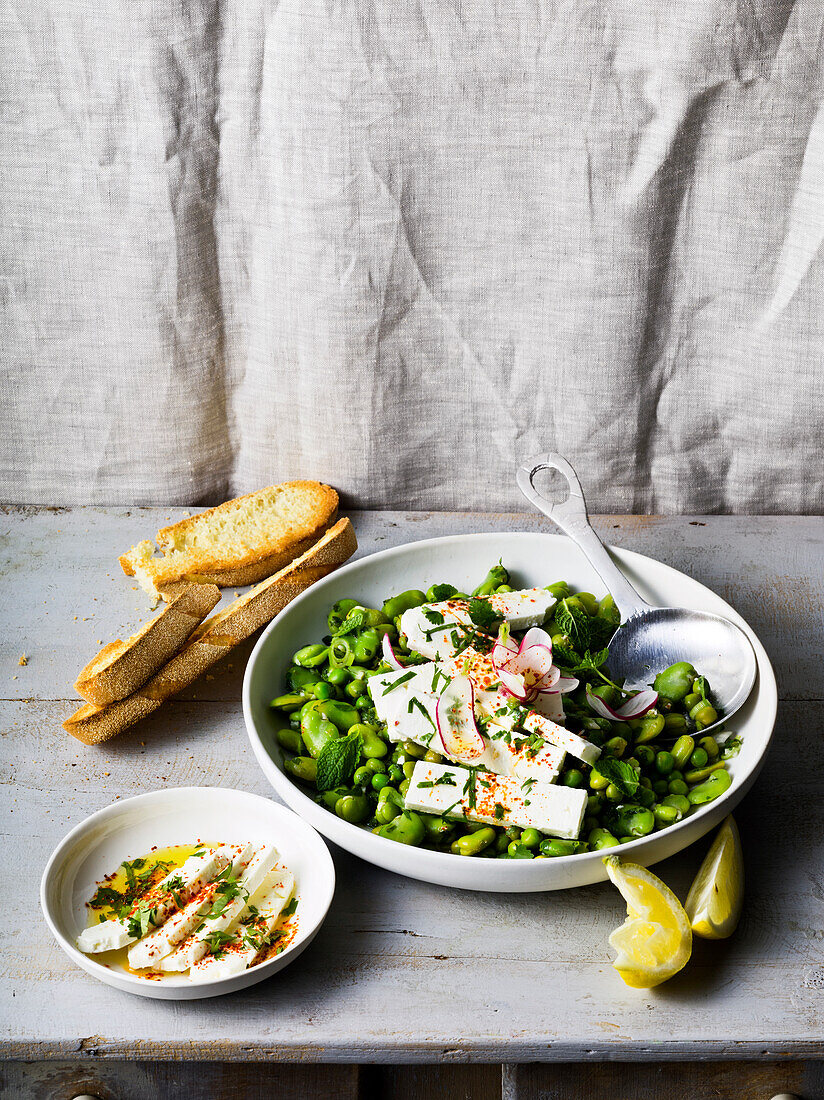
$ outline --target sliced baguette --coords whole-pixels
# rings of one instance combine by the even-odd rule
[[[187,584],[171,601],[166,608],[125,641],[120,639],[105,646],[81,671],[74,687],[85,700],[99,708],[126,697],[144,685],[184,644],[193,632],[220,600],[220,589],[212,584],[197,585]]]
[[[125,573],[138,579],[143,588],[156,599],[164,588],[194,576],[201,581],[211,582],[223,587],[253,583],[271,575],[308,549],[337,517],[338,495],[331,487],[312,481],[293,481],[269,487],[225,503],[159,530],[156,538],[163,555],[157,557],[151,540],[144,540],[119,559]]]
[[[349,558],[358,547],[350,520],[343,518],[327,531],[313,547],[272,577],[263,582],[199,625],[184,648],[135,693],[106,707],[83,706],[63,723],[65,729],[84,744],[98,744],[116,735],[157,709],[163,701],[188,686],[242,641],[268,622],[296,596]]]

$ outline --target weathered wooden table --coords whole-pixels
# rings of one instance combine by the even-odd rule
[[[183,510],[5,508],[0,515],[0,656],[5,686],[2,713],[6,831],[3,842],[2,1095],[60,1098],[87,1091],[103,1097],[266,1095],[437,1095],[436,1081],[474,1097],[770,1097],[781,1090],[824,1099],[822,1004],[824,997],[824,684],[824,521],[798,517],[599,517],[595,525],[607,541],[652,555],[702,580],[736,606],[758,631],[776,666],[782,701],[773,750],[760,779],[738,813],[747,859],[747,904],[738,934],[726,943],[697,942],[689,969],[653,994],[626,989],[611,968],[607,935],[623,919],[622,900],[609,884],[554,894],[505,896],[454,892],[387,874],[335,849],[338,888],[328,920],[313,945],[291,969],[245,992],[209,1001],[172,1003],[138,999],[103,986],[72,965],[52,940],[38,909],[38,880],[50,851],[71,826],[112,800],[164,785],[215,784],[271,794],[248,746],[238,699],[249,645],[150,720],[95,750],[65,736],[59,723],[73,708],[73,677],[101,642],[130,633],[147,615],[147,599],[118,569],[117,554]],[[353,513],[362,555],[406,541],[455,532],[552,528],[537,515]],[[655,868],[682,893],[706,849],[703,843]],[[378,1067],[417,1063],[400,1071]]]

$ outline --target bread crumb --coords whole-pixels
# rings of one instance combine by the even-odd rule
[[[18,662],[19,666],[26,666],[28,663],[28,659],[27,654],[23,653],[20,658]]]

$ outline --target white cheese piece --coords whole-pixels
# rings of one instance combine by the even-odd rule
[[[134,906],[133,911],[151,904],[154,911],[151,922],[152,927],[160,927],[168,917],[179,908],[177,897],[183,905],[230,864],[232,856],[230,850],[225,847],[208,850],[203,856],[192,856],[162,880]],[[129,917],[122,920],[105,921],[84,930],[77,938],[77,945],[80,951],[89,954],[119,949],[136,942],[139,937],[131,934],[128,929]],[[166,889],[171,879],[183,884],[173,891]]]
[[[212,881],[204,886],[187,905],[170,916],[161,927],[143,937],[128,950],[128,964],[133,969],[151,968],[160,959],[171,953],[194,929],[200,923],[203,913],[213,905],[218,883]],[[247,865],[253,852],[252,844],[232,846],[224,853],[233,855],[231,873],[233,877],[241,874]]]
[[[525,729],[541,736],[566,750],[571,755],[585,762],[591,764],[601,756],[601,749],[577,734],[568,730],[540,714],[531,712],[523,724]]]
[[[454,654],[455,644],[452,639],[451,624],[473,627],[466,600],[455,599],[413,608],[403,613],[400,622],[400,632],[406,636],[409,649],[431,659],[445,658]],[[544,589],[537,588],[483,597],[498,615],[510,624],[512,630],[523,630],[543,624],[548,611],[556,602],[553,596]],[[432,622],[427,613],[432,617],[443,616],[443,623]],[[458,631],[459,640],[464,632]]]
[[[512,737],[496,718],[483,736],[484,752],[471,760],[464,760],[458,755],[445,752],[437,733],[436,712],[438,693],[446,688],[460,662],[448,662],[440,665],[434,663],[416,666],[402,672],[395,672],[369,677],[368,688],[379,718],[387,724],[388,738],[394,741],[409,740],[438,752],[459,763],[470,763],[474,766],[500,774],[515,774],[551,782],[557,778],[564,761],[565,751],[553,741],[538,747],[528,744],[528,737]],[[491,714],[505,704],[505,696],[494,693],[486,693],[495,709],[485,712]],[[476,711],[484,712],[479,703],[485,696],[476,692]]]
[[[578,838],[587,803],[587,791],[511,776],[504,776],[447,765],[420,761],[416,763],[404,801],[408,809],[466,819],[493,825],[531,827],[553,836],[569,839]]]
[[[239,881],[240,891],[225,907],[219,915],[208,918],[171,954],[159,960],[154,968],[164,971],[179,972],[188,970],[210,950],[209,938],[216,933],[229,933],[239,921],[247,907],[249,901],[261,886],[277,860],[278,852],[272,845],[265,845],[256,851]]]
[[[242,972],[253,964],[261,949],[261,943],[265,943],[277,924],[282,911],[291,897],[294,887],[294,877],[287,869],[273,868],[263,886],[251,901],[258,911],[257,917],[248,923],[246,918],[237,931],[236,939],[225,947],[225,951],[217,956],[209,953],[193,966],[190,975],[193,981],[209,981],[231,976]]]

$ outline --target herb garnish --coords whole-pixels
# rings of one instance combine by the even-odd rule
[[[416,674],[414,671],[409,671],[394,681],[383,690],[382,696],[384,696],[398,687],[414,678]]]

